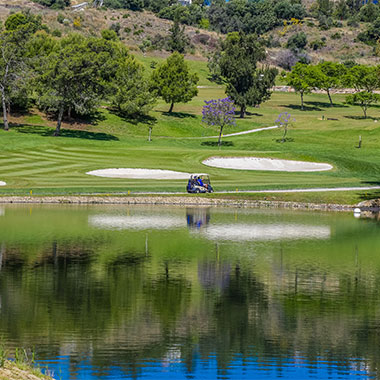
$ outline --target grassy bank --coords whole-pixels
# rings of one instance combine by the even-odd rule
[[[291,93],[273,93],[272,99],[259,108],[250,109],[246,119],[237,119],[237,126],[226,128],[225,134],[233,132],[274,125],[278,114],[285,111],[290,112],[295,120],[289,132],[287,143],[278,142],[283,132],[277,129],[246,135],[226,138],[220,150],[216,145],[216,138],[206,138],[217,135],[218,129],[203,126],[201,122],[201,110],[204,100],[224,96],[223,88],[200,88],[198,96],[189,103],[176,105],[173,114],[167,114],[168,105],[159,102],[152,113],[152,118],[135,121],[123,119],[103,106],[94,119],[65,122],[62,138],[51,137],[55,120],[49,120],[36,111],[11,117],[13,124],[9,132],[0,131],[0,180],[5,181],[7,186],[0,188],[0,195],[28,195],[31,191],[36,195],[96,193],[107,193],[154,191],[185,191],[185,181],[110,179],[86,175],[86,171],[104,168],[126,167],[175,170],[189,172],[208,172],[216,190],[251,190],[323,187],[366,186],[379,184],[380,172],[380,132],[376,117],[380,116],[378,107],[371,107],[368,119],[361,119],[361,108],[344,104],[344,96],[334,95],[335,107],[329,107],[326,96],[322,94],[306,95],[306,108],[303,112],[299,106],[299,95]],[[201,161],[212,156],[253,156],[292,159],[331,163],[335,168],[329,172],[302,173],[232,170],[205,167]],[[253,199],[272,198],[283,200],[341,203],[350,204],[378,195],[376,191],[349,192],[278,194],[255,194],[243,195]],[[153,142],[147,142],[148,126],[153,124]],[[363,140],[362,148],[356,148],[360,134]],[[197,71],[204,66],[202,62],[194,64]]]

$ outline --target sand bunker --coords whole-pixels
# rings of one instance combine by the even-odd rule
[[[0,181],[0,186],[5,186],[6,184],[6,182],[2,181]]]
[[[279,171],[290,172],[309,172],[330,170],[333,168],[331,164],[288,160],[264,158],[252,157],[212,157],[203,161],[204,165],[220,168],[230,169],[247,170]]]
[[[189,173],[172,171],[170,170],[146,169],[125,168],[114,168],[110,169],[103,169],[90,171],[85,174],[87,174],[101,177],[116,178],[142,179],[164,179],[162,180],[171,179],[188,179],[190,175]]]

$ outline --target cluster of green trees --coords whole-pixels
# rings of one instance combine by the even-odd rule
[[[233,32],[228,34],[225,40],[221,42],[219,49],[214,53],[209,62],[209,67],[212,77],[226,84],[226,93],[240,109],[240,117],[244,118],[248,106],[256,107],[269,98],[271,94],[270,89],[273,87],[277,73],[277,69],[266,66],[258,67],[258,62],[264,60],[266,56],[265,48],[256,35]]]
[[[35,2],[42,5],[47,7],[51,7],[53,9],[62,9],[65,7],[70,5],[70,0],[32,0]]]
[[[374,92],[376,90],[380,88],[380,66],[355,65],[349,68],[343,64],[325,61],[315,65],[309,65],[301,63],[297,63],[293,68],[291,72],[282,74],[286,81],[287,85],[293,87],[295,91],[299,93],[301,97],[301,109],[304,109],[304,103],[303,99],[305,94],[309,93],[314,89],[325,91],[329,99],[330,105],[334,105],[331,95],[331,91],[341,88],[352,88],[354,92],[346,96],[346,103],[353,105],[358,105],[362,108],[365,119],[367,116],[367,110],[370,105],[380,100],[380,95]]]
[[[102,101],[107,101],[113,109],[125,116],[134,117],[148,113],[156,102],[156,97],[161,96],[169,104],[171,112],[175,103],[190,101],[197,93],[198,76],[190,73],[182,55],[176,52],[154,71],[151,77],[145,76],[143,66],[129,53],[127,48],[105,31],[102,38],[91,37],[87,38],[78,34],[72,34],[64,38],[53,38],[41,30],[41,19],[28,13],[15,13],[7,19],[0,33],[0,91],[5,131],[9,128],[8,117],[11,107],[28,107],[33,103],[42,110],[57,117],[57,124],[55,135],[59,135],[63,117],[66,113],[69,117],[74,113],[81,115],[88,115],[96,111]]]

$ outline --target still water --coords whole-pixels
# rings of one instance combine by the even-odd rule
[[[34,350],[39,364],[53,372],[56,379],[273,379],[320,379],[377,378],[380,361],[380,225],[374,220],[355,219],[352,214],[218,208],[111,206],[23,206],[11,205],[0,208],[0,337],[9,348],[22,347]]]

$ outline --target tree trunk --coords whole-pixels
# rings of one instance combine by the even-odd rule
[[[363,107],[364,117],[366,120],[367,116],[367,108],[365,107]]]
[[[67,114],[69,122],[70,120],[71,122],[71,114],[72,108],[70,105],[68,108],[68,113]]]
[[[282,143],[286,142],[285,141],[285,139],[287,132],[287,125],[284,125],[284,135],[283,133]]]
[[[174,103],[173,101],[170,106],[170,108],[168,112],[171,113],[173,111]]]
[[[58,116],[57,124],[56,129],[54,135],[55,136],[59,136],[60,134],[61,125],[64,109],[63,105],[61,105],[59,109]]]
[[[7,131],[9,130],[9,125],[7,115],[7,109],[6,105],[5,92],[4,88],[1,89],[2,102],[3,116],[4,130]]]
[[[149,132],[148,141],[151,142],[151,139],[152,127],[149,127]]]
[[[244,118],[246,110],[246,106],[244,105],[242,105],[240,109],[240,118]]]
[[[221,145],[221,140],[222,136],[223,126],[221,126],[219,135],[218,144],[219,148]]]
[[[303,96],[304,96],[303,92],[300,92],[301,98],[301,110],[304,110],[304,103]]]
[[[330,102],[330,106],[333,106],[333,102],[331,97],[330,92],[331,91],[327,90],[327,94]]]

